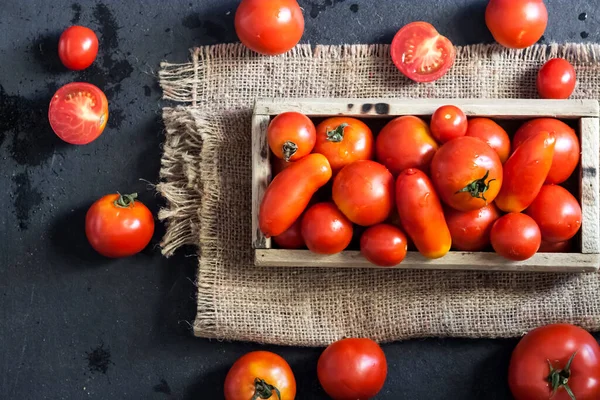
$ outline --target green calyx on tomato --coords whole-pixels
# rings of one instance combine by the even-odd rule
[[[474,198],[480,198],[487,203],[487,199],[485,197],[485,193],[490,187],[491,182],[495,181],[497,179],[490,179],[487,183],[485,182],[489,175],[490,171],[488,169],[485,174],[482,178],[475,180],[470,183],[463,188],[457,191],[455,194],[466,192],[470,194]]]
[[[343,123],[339,125],[339,126],[332,130],[327,131],[327,140],[333,142],[340,142],[343,140],[344,136],[344,128],[348,126],[348,124],[347,123]]]
[[[555,369],[549,359],[548,362],[550,369],[550,373],[547,378],[552,388],[552,392],[551,399],[555,394],[561,386],[565,390],[572,400],[576,400],[576,398],[568,385],[568,382],[571,374],[570,370],[572,362],[577,353],[578,352],[574,352],[563,369]]]
[[[275,387],[271,385],[264,380],[260,378],[255,378],[254,382],[255,390],[253,397],[249,400],[269,399],[273,396],[273,392],[276,394],[278,399],[281,400],[281,395],[279,390]]]
[[[291,157],[298,151],[298,145],[295,143],[291,141],[287,141],[283,144],[282,148],[285,162],[289,162]]]
[[[116,207],[123,208],[128,208],[134,204],[135,200],[138,196],[138,194],[136,193],[121,195],[119,192],[119,196],[113,203]]]

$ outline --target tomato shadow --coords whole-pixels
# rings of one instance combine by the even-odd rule
[[[68,71],[63,65],[59,57],[58,49],[58,45],[61,32],[51,32],[51,33],[38,36],[32,40],[29,51],[36,63],[43,68],[43,70],[49,73],[54,74]]]
[[[225,367],[221,367],[210,372],[199,375],[198,379],[189,387],[188,387],[183,396],[182,400],[213,399],[224,399],[224,384],[225,378],[229,369],[229,365]]]
[[[443,34],[448,36],[451,41],[456,44],[466,45],[484,43],[494,43],[494,39],[487,27],[485,21],[485,12],[487,5],[487,1],[479,1],[465,6],[461,6],[457,14],[452,18],[456,23],[451,25],[455,27],[456,31],[447,34],[442,32]]]
[[[473,398],[484,398],[488,400],[503,399],[508,399],[512,398],[508,384],[508,368],[512,352],[517,342],[516,338],[508,340],[501,340],[502,348],[500,348],[478,365],[473,368],[474,373],[472,381],[473,385],[472,390]]]

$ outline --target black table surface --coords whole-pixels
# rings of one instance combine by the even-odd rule
[[[156,212],[163,202],[149,184],[158,180],[162,142],[161,95],[156,76],[160,61],[185,62],[191,46],[237,41],[232,22],[238,1],[226,0],[114,0],[102,2],[69,0],[3,0],[0,15],[0,242],[0,399],[220,399],[227,369],[241,355],[256,348],[276,351],[287,359],[296,374],[299,400],[326,398],[316,379],[316,362],[322,349],[282,347],[194,339],[189,328],[195,314],[194,281],[197,260],[192,249],[182,249],[175,258],[163,259],[157,246],[164,229],[159,223],[151,246],[134,257],[112,261],[96,255],[87,243],[83,229],[85,212],[92,202],[108,192],[139,192],[141,200]],[[425,339],[383,345],[390,366],[387,382],[377,399],[510,399],[505,371],[516,340]],[[305,11],[306,27],[303,42],[314,44],[362,43],[388,43],[401,26],[416,19],[431,22],[457,45],[492,42],[484,22],[485,0],[299,0]],[[72,146],[61,142],[51,131],[46,117],[48,101],[58,87],[73,80],[92,82],[102,88],[109,98],[111,113],[108,127],[99,139],[87,146]],[[541,42],[598,42],[600,6],[596,0],[548,0],[549,26]],[[94,65],[84,72],[67,72],[56,58],[57,39],[63,28],[76,23],[92,27],[100,38],[100,54]]]

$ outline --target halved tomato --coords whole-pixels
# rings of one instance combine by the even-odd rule
[[[437,80],[445,74],[451,68],[454,63],[456,52],[454,47],[449,39],[439,34],[435,27],[426,22],[418,21],[406,25],[398,31],[392,42],[391,49],[391,56],[394,63],[399,70],[409,78],[417,82],[429,82]]]
[[[108,121],[108,101],[104,93],[97,87],[88,83],[74,82],[62,86],[54,95],[50,102],[48,115],[50,124],[56,135],[66,142],[79,145],[88,144],[101,135]]]

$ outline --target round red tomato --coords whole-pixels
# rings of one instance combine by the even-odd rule
[[[359,225],[368,226],[380,223],[387,219],[394,205],[394,178],[384,165],[368,160],[359,160],[343,168],[334,179],[332,194],[333,201],[349,220]]]
[[[108,101],[104,93],[94,85],[86,83],[75,82],[64,85],[52,97],[49,107],[49,122],[56,135],[66,142],[79,145],[88,144],[101,135],[108,121]]]
[[[463,136],[466,134],[468,125],[466,116],[460,108],[451,105],[447,105],[438,108],[432,116],[430,124],[432,136],[440,143],[445,143],[455,138]]]
[[[401,28],[394,37],[390,48],[392,60],[398,69],[407,77],[417,82],[429,82],[434,81],[445,75],[454,63],[456,52],[454,47],[450,41],[439,33],[431,24],[421,21],[410,23]]]
[[[373,397],[383,388],[387,375],[387,363],[385,355],[380,346],[371,339],[361,338],[350,338],[337,341],[327,347],[318,359],[317,371],[319,382],[327,394],[334,400],[367,400]]]
[[[72,70],[82,70],[87,68],[95,61],[98,51],[98,40],[96,34],[89,28],[81,26],[71,26],[62,33],[59,40],[58,49],[59,57],[64,66]]]
[[[559,184],[567,180],[575,170],[580,160],[580,146],[578,138],[574,130],[563,122],[553,118],[539,118],[527,122],[518,129],[513,139],[513,145],[514,149],[518,148],[523,142],[541,131],[545,131],[553,133],[555,139],[554,154],[552,158],[552,163],[546,179],[544,183],[551,184]]]
[[[493,149],[480,139],[464,136],[455,139],[443,145],[434,155],[431,165],[431,178],[438,194],[445,203],[455,209],[461,211],[475,210],[483,207],[495,199],[501,188],[503,180],[503,174],[502,165],[497,153]]]
[[[351,242],[353,235],[353,225],[333,203],[325,202],[314,204],[309,208],[302,219],[301,227],[302,237],[304,238],[306,245],[312,252],[320,254],[334,254],[343,251]]]
[[[403,231],[393,225],[385,224],[379,224],[368,228],[361,236],[360,245],[360,251],[367,260],[376,265],[381,266],[395,266],[403,261],[408,251],[408,241],[406,236]]]
[[[284,53],[293,48],[300,40],[304,31],[304,18],[301,9],[296,0],[242,0],[236,11],[234,24],[236,32],[240,40],[245,46],[254,51],[266,55],[276,55]]]
[[[512,354],[509,367],[508,376],[509,386],[515,400],[547,399],[558,400],[596,400],[600,398],[600,347],[594,337],[582,328],[568,324],[551,324],[533,330],[528,333],[519,341]]]
[[[237,360],[230,369],[225,379],[224,388],[224,394],[225,400],[246,400],[257,399],[280,400],[294,400],[296,393],[296,381],[292,370],[287,362],[280,356],[274,353],[266,351],[255,351],[246,354]]]
[[[544,185],[531,205],[526,209],[525,213],[534,219],[539,226],[543,240],[550,242],[561,242],[569,240],[579,231],[582,222],[582,213],[580,205],[573,195],[561,186],[551,185]]]
[[[110,194],[99,199],[91,206],[86,215],[85,230],[88,241],[97,252],[107,257],[114,258],[126,257],[139,253],[149,244],[154,232],[154,219],[150,210],[142,203],[136,200],[137,194],[126,195]]]
[[[410,168],[417,168],[425,172],[429,171],[429,167],[432,159],[439,146],[431,135],[429,127],[422,119],[412,116],[403,116],[394,119],[387,124],[380,132],[376,139],[376,156],[377,160],[387,167],[394,177],[404,170]]]
[[[272,238],[279,247],[283,249],[300,249],[305,247],[304,240],[301,233],[301,226],[302,216],[293,223],[291,227],[278,236],[273,236]]]
[[[447,224],[451,235],[453,248],[460,251],[481,251],[490,245],[490,236],[492,227],[494,223],[500,216],[500,212],[495,205],[492,203],[479,209],[468,211],[458,211],[448,207],[444,211]]]
[[[468,126],[466,136],[476,137],[486,142],[491,148],[495,150],[499,157],[502,164],[510,157],[511,145],[510,139],[506,131],[502,127],[492,120],[488,118],[473,118],[468,121]]]
[[[358,160],[367,160],[372,158],[374,150],[373,145],[374,140],[370,128],[360,120],[349,117],[335,117],[324,120],[317,127],[317,137],[315,146],[313,152],[325,155],[329,161],[334,175],[344,167]]]
[[[316,128],[310,119],[303,114],[296,112],[287,112],[277,115],[270,123],[267,130],[267,139],[271,150],[275,156],[286,161],[295,161],[311,153],[314,147],[316,139]]]
[[[533,219],[525,214],[517,213],[509,213],[499,218],[492,227],[490,237],[492,246],[498,254],[510,260],[519,261],[525,260],[533,256],[538,250],[541,244],[541,235],[539,227]]]
[[[485,16],[486,25],[491,32],[495,40],[500,44],[509,48],[526,48],[536,43],[542,36],[546,28],[548,20],[548,14],[543,0],[490,0],[487,6]]]
[[[538,251],[540,253],[567,253],[571,252],[572,248],[572,241],[557,242],[553,243],[554,242],[549,242],[542,240],[540,247]]]
[[[573,67],[567,60],[560,58],[555,58],[546,62],[540,70],[537,77],[537,89],[541,98],[548,99],[568,99],[574,90],[576,85],[576,73]]]

